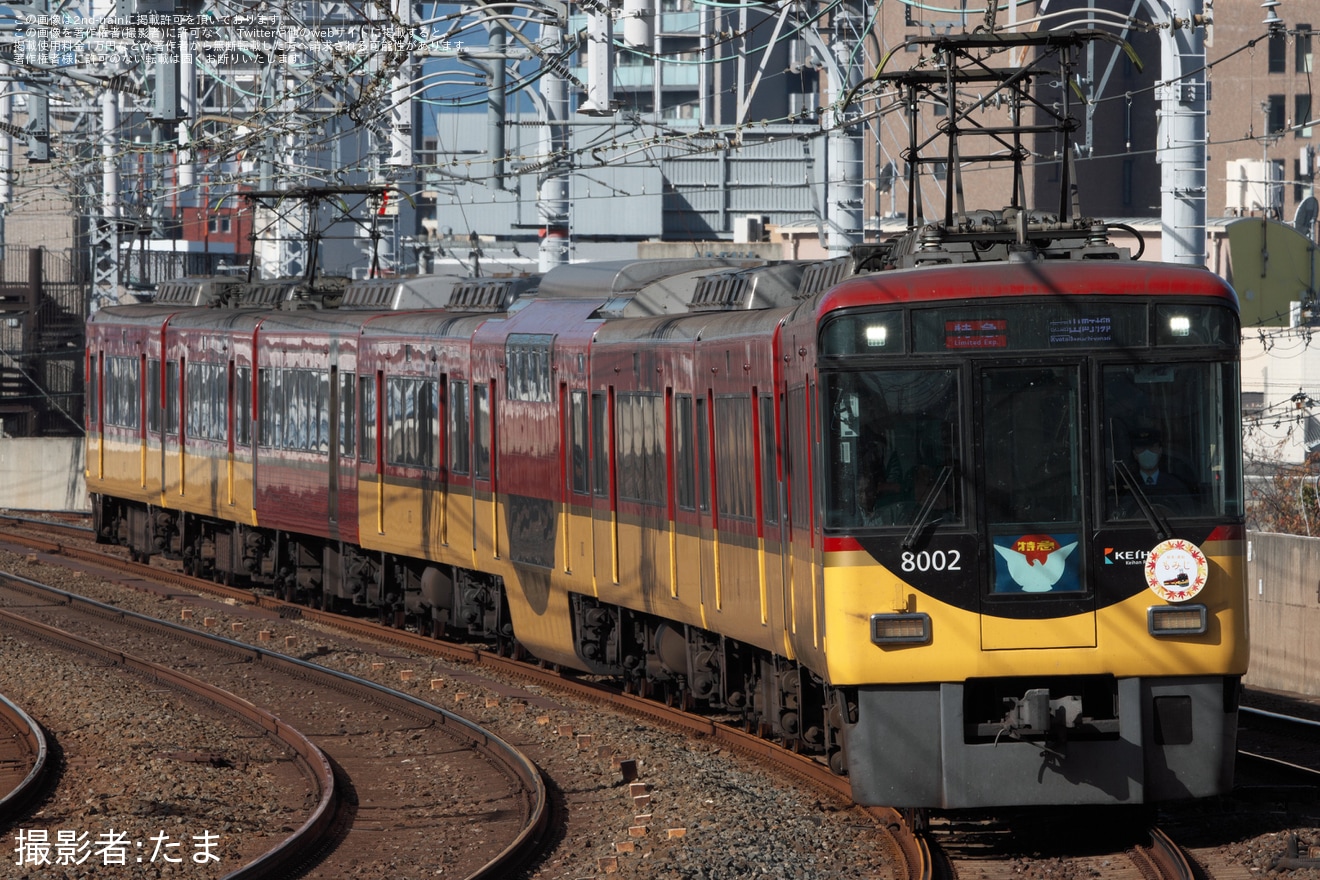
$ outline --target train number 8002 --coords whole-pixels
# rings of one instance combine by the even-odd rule
[[[905,572],[950,571],[960,571],[961,552],[957,550],[944,551],[939,549],[934,551],[904,552],[901,556],[901,570]]]

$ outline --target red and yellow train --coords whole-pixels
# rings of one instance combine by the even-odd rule
[[[1236,295],[1204,269],[1135,262],[1097,236],[1094,224],[996,216],[972,229],[927,231],[823,263],[687,260],[568,265],[539,278],[465,279],[441,276],[362,282],[325,294],[299,286],[176,283],[171,301],[102,309],[87,324],[87,479],[99,534],[140,556],[177,555],[195,572],[332,606],[374,609],[391,621],[522,649],[561,667],[617,676],[639,690],[734,714],[829,761],[862,803],[952,808],[1015,804],[1135,804],[1221,793],[1231,787],[1238,689],[1247,659]]]

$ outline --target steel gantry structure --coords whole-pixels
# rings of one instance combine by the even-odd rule
[[[865,186],[900,157],[886,154],[880,129],[907,115],[881,71],[893,49],[881,56],[876,29],[885,0],[781,0],[775,3],[718,4],[704,0],[531,0],[420,4],[407,0],[263,0],[255,5],[229,0],[33,0],[8,7],[16,14],[0,30],[10,88],[0,98],[0,212],[13,209],[25,184],[63,189],[85,219],[94,307],[117,301],[123,280],[124,236],[148,240],[172,235],[185,208],[205,216],[251,204],[255,269],[268,278],[301,275],[326,262],[308,249],[333,242],[372,272],[402,270],[405,239],[418,232],[415,218],[403,229],[396,209],[412,210],[434,180],[480,187],[497,200],[522,178],[534,178],[540,270],[570,259],[573,179],[585,169],[651,164],[667,157],[743,149],[775,123],[823,147],[819,176],[809,183],[820,233],[829,251],[841,254],[863,237]],[[1133,27],[1162,33],[1159,151],[1171,258],[1204,261],[1205,67],[1199,33],[1211,21],[1207,0],[1177,14],[1164,2],[1134,0],[1106,12],[1095,2],[1060,19],[1042,0],[1033,19],[1019,16],[1018,3],[959,18],[966,29],[1006,35],[1044,19],[1062,28],[1084,22],[1113,29],[1118,45]],[[489,134],[484,151],[458,160],[439,161],[426,136],[443,115],[484,107]],[[1078,77],[1081,154],[1105,79],[1105,62],[1088,47]],[[534,147],[509,147],[505,134],[530,113],[541,131]],[[14,141],[26,143],[27,169],[17,176],[11,167]],[[326,194],[379,192],[350,206]],[[690,95],[667,103],[690,77]],[[687,108],[691,104],[691,126],[673,123]],[[899,125],[930,125],[915,114]],[[914,200],[909,222],[925,214]],[[932,169],[936,190],[947,185]]]

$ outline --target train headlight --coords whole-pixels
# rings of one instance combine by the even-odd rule
[[[1202,605],[1179,605],[1177,606],[1153,606],[1148,609],[1148,630],[1152,636],[1178,635],[1197,635],[1205,633],[1207,625],[1207,608]]]
[[[873,642],[878,645],[913,644],[924,644],[929,642],[931,637],[931,623],[929,615],[922,613],[902,613],[900,614],[872,614],[871,619],[871,637]]]
[[[865,337],[867,346],[872,348],[885,346],[887,341],[887,325],[877,325],[865,327]]]

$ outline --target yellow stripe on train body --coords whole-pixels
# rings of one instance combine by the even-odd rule
[[[981,677],[1112,674],[1117,677],[1240,675],[1246,671],[1248,657],[1245,595],[1243,590],[1241,542],[1216,542],[1207,552],[1210,571],[1206,587],[1191,602],[1207,607],[1207,629],[1205,634],[1155,637],[1148,632],[1148,609],[1169,604],[1145,588],[1124,601],[1090,612],[1059,618],[1023,620],[995,619],[995,645],[1011,644],[1014,633],[1033,648],[984,647],[984,616],[923,595],[863,552],[828,553],[825,571],[825,617],[827,676],[832,685],[898,684],[964,680]],[[930,615],[931,641],[924,645],[879,646],[871,641],[871,614],[894,612],[894,593],[901,592],[907,600],[905,611]],[[1052,647],[1050,643],[1079,645],[1075,647]]]

